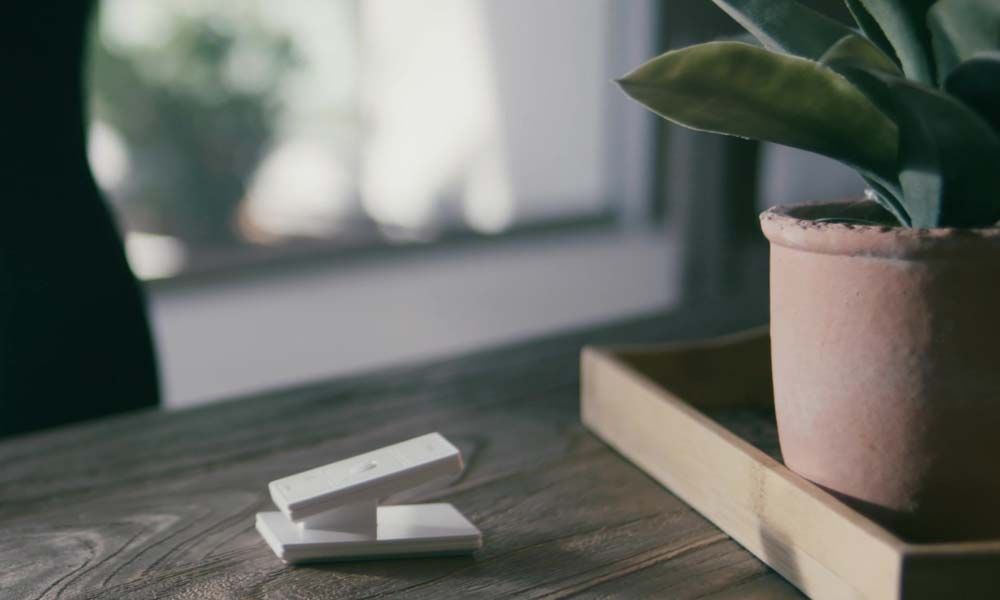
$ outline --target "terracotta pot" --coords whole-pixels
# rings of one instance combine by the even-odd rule
[[[864,202],[774,208],[761,215],[762,230],[771,243],[771,337],[776,411],[782,455],[789,468],[829,490],[907,538],[918,540],[957,540],[1000,536],[1000,229],[964,230],[926,230],[816,222],[817,217],[872,211],[873,206]]]

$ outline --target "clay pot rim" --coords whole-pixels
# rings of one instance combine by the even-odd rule
[[[815,253],[852,256],[863,256],[911,260],[916,259],[951,258],[1000,260],[1000,227],[986,228],[950,228],[916,229],[886,225],[867,225],[831,222],[818,222],[806,215],[832,213],[849,206],[864,204],[854,201],[801,204],[772,207],[760,215],[761,227],[765,236],[774,245]]]

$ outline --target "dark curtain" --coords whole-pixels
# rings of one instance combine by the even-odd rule
[[[0,151],[2,213],[0,217],[0,436],[158,404],[158,385],[155,361],[142,291],[126,263],[121,237],[90,173],[85,154],[83,76],[84,40],[92,3],[88,1],[40,2],[17,0],[2,8],[0,119],[3,123]]]

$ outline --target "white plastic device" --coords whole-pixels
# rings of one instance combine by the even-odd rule
[[[256,528],[278,557],[288,563],[313,562],[370,558],[471,553],[481,547],[481,532],[449,503],[379,506],[379,499],[442,476],[459,474],[464,469],[460,451],[438,433],[432,433],[273,481],[269,485],[270,496],[280,511],[257,513]]]

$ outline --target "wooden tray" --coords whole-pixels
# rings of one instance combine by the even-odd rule
[[[781,465],[777,441],[770,376],[769,340],[766,328],[698,344],[584,349],[582,357],[582,421],[607,443],[710,520],[805,593],[816,599],[864,598],[875,599],[1000,598],[1000,541],[921,544],[907,543]]]

